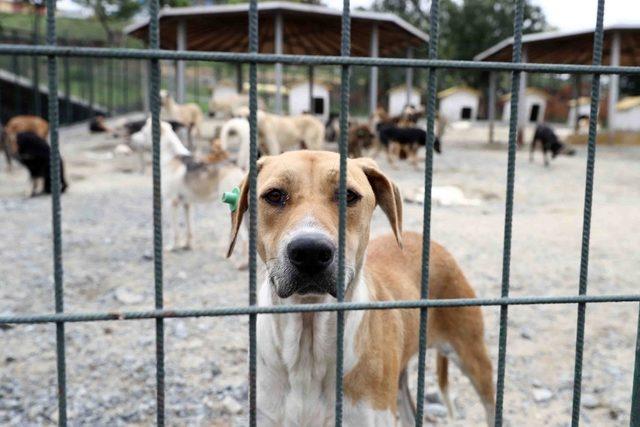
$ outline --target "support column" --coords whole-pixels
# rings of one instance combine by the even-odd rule
[[[149,94],[149,83],[148,85],[149,77],[149,69],[150,65],[148,61],[141,61],[140,74],[140,86],[142,89],[142,104],[143,110],[146,116],[150,115]]]
[[[369,106],[370,114],[374,113],[377,107],[378,95],[378,67],[371,67],[370,72],[370,101]],[[378,27],[375,22],[372,26],[370,44],[370,57],[377,58],[379,55]]]
[[[243,92],[243,70],[242,63],[237,63],[236,66],[236,89],[238,93],[239,94]],[[217,75],[215,79],[215,84],[219,84],[218,83],[220,79],[219,79]]]
[[[489,75],[489,83],[488,106],[489,132],[489,143],[492,144],[495,142],[495,136],[494,134],[495,130],[496,96],[496,73],[490,70]]]
[[[283,105],[282,100],[283,70],[283,65],[280,63],[275,63],[275,82],[276,86],[275,103],[275,110],[276,114],[282,114]],[[281,13],[278,13],[275,17],[275,28],[274,32],[275,36],[274,45],[275,54],[278,55],[283,54],[283,18]]]
[[[616,106],[619,96],[619,76],[616,74],[611,74],[609,77],[608,115],[607,125],[610,130],[614,128],[616,123],[615,119],[616,113]],[[620,66],[620,33],[615,31],[612,35],[610,63],[611,66]]]
[[[179,59],[176,63],[176,103],[185,103],[185,62]],[[177,50],[186,50],[187,46],[186,33],[186,24],[184,20],[179,20],[176,29],[176,40]]]
[[[406,70],[406,105],[411,105],[411,96],[413,85],[413,68],[409,66]],[[410,46],[407,50],[407,59],[413,59],[413,50]]]
[[[309,99],[309,105],[308,110],[310,114],[315,114],[314,107],[314,98],[313,94],[314,80],[314,67],[310,65],[308,69]]]
[[[579,127],[579,116],[580,118],[579,109],[580,105],[579,104],[579,100],[581,96],[581,74],[577,74],[573,76],[574,84],[573,92],[574,110],[573,125],[574,129],[574,133],[578,133]]]
[[[527,73],[521,72],[519,91],[518,114],[518,122],[517,145],[522,147],[524,144],[524,134],[528,121],[529,116],[526,107],[526,97],[527,77]],[[528,61],[526,46],[522,46],[522,62],[525,63]]]

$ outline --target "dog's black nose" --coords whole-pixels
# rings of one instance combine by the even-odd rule
[[[287,254],[291,263],[297,268],[300,273],[311,275],[319,273],[326,269],[332,263],[334,255],[335,248],[332,242],[322,235],[313,233],[294,238],[287,246]]]

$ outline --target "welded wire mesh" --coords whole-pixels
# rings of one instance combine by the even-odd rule
[[[55,20],[56,0],[47,0],[47,16],[46,45],[0,44],[0,55],[29,56],[37,60],[44,56],[47,60],[49,98],[48,115],[50,126],[52,190],[52,213],[55,314],[0,315],[0,324],[54,323],[56,327],[59,425],[67,425],[65,338],[65,324],[71,322],[155,319],[157,426],[165,425],[164,318],[249,315],[249,424],[255,427],[257,409],[256,328],[257,316],[282,313],[332,311],[337,313],[336,379],[335,425],[342,426],[344,311],[420,308],[417,427],[422,425],[424,409],[427,309],[435,307],[500,306],[500,323],[495,426],[502,426],[503,419],[508,309],[509,305],[574,304],[578,306],[573,399],[572,426],[579,423],[586,303],[640,302],[640,294],[593,296],[587,295],[590,232],[598,110],[600,98],[600,74],[640,75],[640,67],[602,66],[604,0],[598,1],[592,65],[538,64],[522,63],[522,29],[524,0],[517,0],[514,19],[513,57],[511,63],[442,60],[438,58],[439,1],[432,0],[430,14],[430,41],[427,59],[402,59],[351,57],[350,52],[350,1],[343,2],[341,56],[272,55],[258,53],[258,0],[251,0],[249,7],[249,53],[169,51],[159,49],[158,1],[149,1],[149,49],[90,48],[78,46],[57,46]],[[58,71],[57,59],[71,57],[113,59],[117,57],[149,62],[149,102],[152,121],[153,156],[153,186],[154,310],[132,312],[64,313],[64,305],[60,191],[60,156],[59,152]],[[249,64],[250,123],[249,218],[249,305],[242,307],[215,307],[204,309],[163,309],[162,211],[160,153],[160,60],[187,60]],[[336,304],[257,306],[257,259],[256,255],[257,217],[257,73],[258,64],[276,64],[341,65],[340,113],[339,254],[338,298]],[[427,94],[427,144],[424,182],[425,190],[421,293],[421,300],[359,303],[344,302],[345,278],[344,250],[345,238],[347,137],[350,83],[350,68],[355,65],[424,68],[428,69]],[[441,69],[511,71],[511,93],[503,254],[501,296],[494,298],[429,300],[429,251],[432,173],[437,73]],[[519,107],[519,89],[522,72],[593,74],[583,221],[582,244],[578,295],[557,297],[509,297],[510,267]],[[631,426],[640,425],[640,319],[639,315],[631,412]],[[68,96],[70,83],[65,81],[65,92]]]

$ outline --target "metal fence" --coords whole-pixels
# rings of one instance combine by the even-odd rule
[[[55,314],[0,316],[0,324],[56,323],[59,426],[67,425],[65,358],[65,323],[118,320],[155,319],[156,343],[157,425],[165,425],[164,342],[164,318],[249,315],[249,425],[256,426],[256,323],[258,315],[274,315],[280,313],[330,311],[337,313],[337,344],[335,426],[342,426],[344,311],[349,310],[400,309],[421,309],[416,426],[422,426],[424,410],[427,310],[433,307],[500,306],[500,325],[495,426],[503,425],[503,412],[508,309],[510,305],[555,304],[577,304],[577,325],[573,395],[572,426],[579,425],[586,303],[640,302],[640,294],[593,296],[587,294],[589,249],[600,80],[602,74],[640,75],[640,67],[620,67],[602,66],[604,0],[598,0],[592,66],[521,63],[523,0],[518,0],[514,22],[514,45],[512,63],[437,60],[439,0],[431,1],[429,59],[376,59],[350,57],[350,1],[343,0],[341,56],[306,56],[258,54],[258,15],[257,0],[252,0],[249,9],[249,52],[245,54],[159,50],[158,1],[149,1],[150,28],[149,49],[92,48],[56,45],[55,0],[47,0],[47,29],[46,46],[0,45],[0,55],[47,56],[49,99],[50,142],[52,150],[51,175],[59,177],[58,105],[55,101],[58,90],[58,59],[71,57],[149,60],[149,88],[153,135],[153,205],[155,310],[109,313],[65,313],[63,301],[63,270],[59,179],[52,179],[52,211]],[[161,188],[159,117],[160,60],[220,61],[249,64],[251,147],[249,209],[250,224],[249,263],[249,305],[241,307],[215,307],[208,309],[164,309],[163,304],[163,274]],[[341,114],[340,119],[339,250],[338,303],[260,307],[256,306],[257,156],[257,65],[275,63],[329,65],[341,65]],[[428,70],[427,137],[421,293],[421,300],[360,303],[343,302],[345,285],[344,258],[346,199],[346,175],[350,69],[354,65],[422,68]],[[495,298],[428,300],[431,194],[436,84],[439,69],[510,70],[512,78],[511,114],[510,118],[501,295]],[[578,295],[554,297],[547,296],[509,297],[511,248],[518,108],[518,88],[522,72],[592,74],[591,103]],[[640,426],[640,321],[639,317],[630,419],[632,426]]]

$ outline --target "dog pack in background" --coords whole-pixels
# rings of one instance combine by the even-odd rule
[[[44,139],[32,132],[22,132],[17,134],[16,142],[17,144],[17,160],[28,169],[32,183],[31,197],[42,193],[51,194],[51,187],[50,162],[51,150],[49,144]],[[64,171],[64,164],[62,158],[60,158],[60,168],[61,192],[65,191],[67,187]],[[38,191],[38,181],[43,181],[43,187]]]

